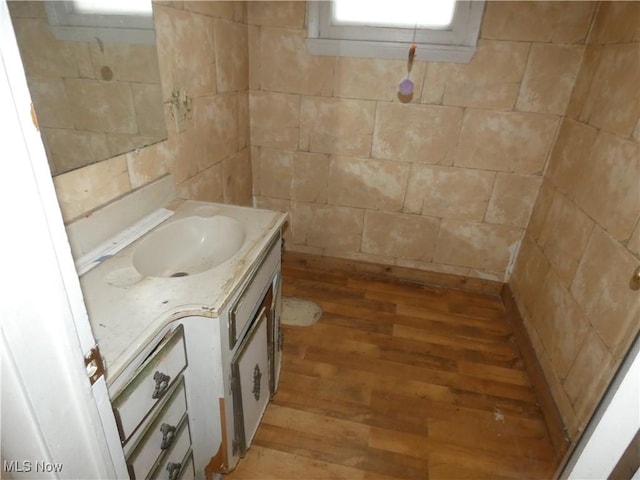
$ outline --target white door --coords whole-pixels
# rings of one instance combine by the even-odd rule
[[[92,347],[94,342],[42,142],[30,114],[31,102],[6,2],[0,0],[0,346],[1,377],[0,430],[0,478],[105,478],[128,477],[103,377],[91,385],[84,364],[84,354]]]

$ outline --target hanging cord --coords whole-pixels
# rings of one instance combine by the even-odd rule
[[[413,38],[413,42],[409,49],[407,64],[407,74],[406,78],[402,80],[398,86],[399,92],[399,97],[402,102],[406,103],[410,101],[414,91],[414,83],[410,80],[410,76],[414,61],[416,53],[417,46],[415,43],[416,32],[417,28],[417,23],[414,27]]]

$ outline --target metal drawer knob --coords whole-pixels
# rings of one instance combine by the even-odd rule
[[[169,474],[168,476],[169,480],[176,480],[178,477],[181,470],[182,465],[179,463],[172,462],[168,462],[166,468]]]
[[[155,384],[154,390],[152,396],[153,399],[157,399],[162,397],[167,390],[171,379],[171,377],[160,372],[156,371],[153,377]]]
[[[629,284],[630,288],[634,290],[640,290],[640,267],[639,265],[634,271]]]
[[[165,423],[163,423],[160,428],[160,432],[162,433],[161,450],[166,450],[172,443],[175,437],[176,427]]]

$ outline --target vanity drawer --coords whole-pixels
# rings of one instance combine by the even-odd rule
[[[171,448],[156,461],[151,473],[147,478],[177,480],[181,478],[189,478],[189,468],[193,473],[193,465],[190,434],[186,417],[180,425],[177,433],[177,437]]]
[[[254,315],[255,310],[260,303],[261,297],[268,285],[270,278],[274,271],[280,263],[281,257],[280,244],[280,236],[277,236],[272,242],[268,249],[268,252],[258,268],[254,271],[249,281],[244,290],[240,295],[230,312],[229,325],[229,348],[233,349],[242,332]]]
[[[186,416],[187,408],[184,384],[184,378],[181,377],[164,399],[157,416],[144,428],[137,441],[128,442],[135,444],[125,450],[127,464],[131,477],[137,479],[145,479],[160,456],[171,447],[176,440],[178,427]]]
[[[184,341],[183,327],[180,325],[164,339],[156,349],[140,367],[132,378],[114,398],[112,403],[121,439],[123,444],[127,441],[156,404],[164,396],[187,365],[187,360]]]

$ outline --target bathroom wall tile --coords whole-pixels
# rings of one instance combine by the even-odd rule
[[[522,234],[522,229],[508,226],[461,222],[455,220],[443,219],[433,261],[437,263],[467,267],[492,271],[504,271],[517,251]]]
[[[462,109],[455,108],[380,102],[377,107],[372,152],[373,157],[393,160],[426,163],[437,163],[443,160],[450,150],[454,148],[458,137],[462,120]]]
[[[516,105],[517,110],[561,115],[565,113],[576,77],[581,64],[584,50],[584,46],[544,44],[532,44],[528,60],[527,67]]]
[[[544,226],[548,212],[552,202],[556,189],[547,178],[543,177],[542,183],[537,196],[534,207],[527,225],[527,232],[534,241],[538,241]]]
[[[120,156],[60,175],[53,178],[60,206],[64,220],[68,222],[85,213],[126,193],[131,190],[125,157]]]
[[[580,349],[589,329],[589,325],[585,318],[579,306],[552,269],[549,269],[540,288],[537,307],[533,315],[533,323],[550,357],[553,370],[560,379],[565,379]]]
[[[223,202],[223,185],[222,164],[218,163],[200,172],[194,176],[176,185],[176,191],[178,198],[211,202]]]
[[[383,160],[363,159],[341,156],[331,156],[329,166],[329,176],[328,199],[329,204],[393,211],[401,211],[404,195],[404,191],[409,172],[409,164]]]
[[[638,20],[640,17],[640,3],[636,2],[603,2],[599,4],[598,12],[596,17],[588,40],[589,44],[609,44],[630,42],[638,38],[640,27]]]
[[[609,369],[613,361],[608,350],[596,333],[592,329],[587,336],[564,383],[564,387],[568,396],[575,408],[581,397],[589,397],[587,403],[593,403],[594,386],[598,384],[600,379],[604,376],[609,376]]]
[[[121,43],[99,43],[95,42],[88,45],[93,71],[92,78],[101,80],[150,83],[159,83],[157,73],[159,68],[157,51],[155,45],[140,45]],[[108,67],[113,79],[104,77],[102,72],[104,67]]]
[[[550,159],[546,175],[556,187],[571,198],[574,198],[579,179],[584,169],[584,162],[590,155],[596,140],[599,131],[582,123],[566,118],[562,122]]]
[[[334,96],[339,97],[392,101],[397,99],[398,91],[398,83],[407,76],[407,60],[395,60],[345,57],[336,57]],[[417,102],[421,93],[425,66],[425,62],[414,62],[411,78],[415,85],[413,102]]]
[[[225,203],[248,206],[252,205],[252,184],[251,167],[250,148],[244,148],[244,149],[222,161],[223,189],[223,198]]]
[[[481,31],[481,38],[505,39],[505,40],[561,43],[566,44],[584,43],[588,33],[592,15],[598,3],[594,2],[555,1],[551,2],[527,1],[489,1],[486,6]]]
[[[592,230],[595,223],[560,192],[556,191],[538,242],[564,286],[567,287],[571,284],[579,262],[582,257]]]
[[[259,183],[260,179],[259,170],[260,169],[259,164],[260,147],[252,146],[250,147],[251,153],[251,164],[253,184],[252,188],[254,195],[259,195]]]
[[[219,20],[214,20],[215,57],[216,67],[217,91],[220,92],[246,90],[249,84],[249,63],[248,40],[248,30],[246,25]]]
[[[555,403],[560,413],[565,429],[567,435],[571,438],[576,438],[581,430],[580,426],[580,422],[573,409],[573,405],[569,399],[562,383],[553,370],[553,362],[548,353],[543,350],[539,351],[536,347],[536,352],[540,352],[537,356],[538,361],[544,373],[546,381]]]
[[[304,28],[305,24],[306,5],[305,2],[295,1],[251,1],[246,3],[248,4],[248,22],[252,25],[258,25],[282,27]]]
[[[195,128],[189,128],[183,132],[176,134],[170,134],[166,146],[166,158],[169,164],[170,171],[174,176],[174,181],[176,185],[195,175],[198,171],[198,165],[199,161],[198,154],[200,148],[197,140],[198,136]]]
[[[109,147],[107,138],[105,134],[86,131],[42,128],[42,133],[46,140],[47,153],[50,159],[55,164],[57,172],[64,172],[88,165],[87,164],[88,159],[92,160],[91,163],[95,163],[96,159],[104,159],[110,157]]]
[[[640,89],[638,89],[638,79],[640,75],[640,63],[637,59],[640,55],[640,42],[630,43],[601,47],[597,66],[587,95],[584,101],[579,118],[590,125],[627,137],[631,134],[636,125],[640,111]]]
[[[595,45],[587,45],[584,52],[582,63],[577,76],[566,112],[566,117],[575,120],[580,120],[585,101],[589,94],[594,75],[599,65],[602,48]]]
[[[631,139],[635,140],[636,142],[640,142],[640,116],[639,116],[636,126],[631,136]]]
[[[73,111],[67,107],[69,100],[67,96],[64,83],[61,78],[47,78],[29,77],[28,80],[29,89],[33,102],[37,109],[36,111],[39,127],[62,128],[72,129],[75,127]]]
[[[375,107],[375,102],[360,100],[313,97],[302,97],[300,120],[300,150],[321,153],[331,153],[364,157],[368,157],[371,150],[371,141],[373,130]]]
[[[294,152],[276,149],[272,149],[264,147],[260,149],[259,158],[259,194],[263,196],[287,199],[291,198],[291,190],[293,174]]]
[[[522,240],[521,245],[509,283],[512,287],[515,295],[518,301],[518,305],[530,316],[536,311],[537,301],[542,284],[549,269],[549,262],[531,236],[527,233]]]
[[[470,268],[435,263],[426,261],[401,258],[396,258],[395,263],[396,265],[404,267],[425,270],[432,272],[476,278],[478,276],[472,274]]]
[[[574,193],[576,203],[609,232],[616,240],[625,241],[630,237],[640,212],[640,181],[640,149],[638,144],[601,131],[598,136],[590,155],[581,160],[581,173],[577,178]]]
[[[242,149],[250,146],[250,114],[249,95],[249,91],[247,90],[238,93],[236,97],[237,103],[237,113],[238,135],[238,149]]]
[[[165,122],[161,88],[160,84],[136,83],[131,83],[131,91],[138,131],[140,135],[160,138],[166,138],[167,132]]]
[[[257,208],[266,209],[283,212],[284,213],[291,213],[293,209],[291,200],[287,199],[282,199],[267,197],[255,196],[255,207]],[[286,233],[289,234],[292,228],[286,228]]]
[[[636,258],[600,228],[595,227],[571,285],[571,292],[581,306],[593,327],[608,348],[613,349],[625,338],[632,338],[639,329],[640,297],[635,290],[629,289],[629,282],[632,274],[638,263]]]
[[[320,204],[327,203],[329,176],[329,157],[323,154],[319,154],[302,152],[296,152],[294,156],[292,192],[292,197],[295,201],[308,202],[312,202]]]
[[[132,190],[138,188],[155,180],[170,172],[169,167],[169,156],[168,141],[164,141],[141,149],[130,152],[124,155],[127,163],[127,169]]]
[[[239,2],[232,0],[230,0],[234,7],[234,12],[233,21],[237,23],[241,23],[246,25],[248,22],[248,13],[247,2]]]
[[[260,82],[261,60],[261,48],[260,44],[261,40],[261,27],[250,25],[247,27],[248,31],[248,51],[249,73],[249,89],[254,90],[260,90],[261,86]]]
[[[632,235],[627,244],[627,248],[638,257],[640,257],[640,222],[639,220]]]
[[[197,0],[193,1],[183,1],[183,7],[184,9],[192,12],[213,17],[220,18],[230,21],[234,20],[235,9],[234,4],[237,2],[231,1],[202,1]]]
[[[431,261],[434,252],[440,224],[440,219],[414,215],[403,215],[367,210],[365,216],[362,243],[362,252],[390,257],[398,257],[400,252],[403,259]]]
[[[505,282],[505,272],[491,272],[486,270],[470,269],[468,275],[469,277],[500,282]]]
[[[542,180],[542,176],[523,175],[503,173],[498,173],[496,177],[484,220],[490,223],[494,223],[526,227],[539,191]]]
[[[174,90],[187,91],[191,98],[212,94],[216,93],[216,78],[214,28],[213,18],[185,10],[157,6],[154,10],[154,21],[156,28],[156,40],[157,44],[164,98],[169,99]]]
[[[327,56],[315,56],[308,53],[305,46],[306,31],[272,27],[261,27],[261,48],[262,62],[270,68],[263,68],[260,73],[260,82],[262,89],[277,92],[295,93],[309,95],[331,95],[333,87],[333,79],[335,58]]]
[[[138,134],[138,127],[135,121],[135,112],[131,89],[129,83],[110,83],[87,79],[66,78],[64,82],[69,102],[67,107],[73,110],[76,125],[80,125],[84,129],[96,132]]]
[[[293,223],[294,237],[297,243],[302,243],[308,246],[322,248],[326,254],[339,256],[349,252],[356,252],[360,250],[364,220],[364,209],[327,205],[320,205],[298,202],[293,213]],[[303,243],[301,238],[295,235],[301,235],[305,237]]]
[[[32,76],[39,77],[61,78],[77,77],[79,72],[76,62],[76,56],[82,52],[80,45],[73,42],[63,42],[56,39],[51,32],[46,18],[17,18],[12,20],[17,41],[20,48],[20,55],[26,71]]]
[[[294,150],[298,148],[298,143],[300,124],[300,97],[296,95],[251,91],[249,96],[251,135],[251,145],[289,149]]]
[[[475,55],[468,64],[442,63],[429,63],[423,88],[422,103],[436,103],[446,105],[511,110],[518,96],[518,92],[525,69],[529,47],[527,43],[480,40]]]
[[[411,168],[404,206],[405,212],[443,218],[474,221],[482,221],[485,213],[493,185],[495,176],[494,172],[447,167],[414,164]]]
[[[552,145],[559,119],[554,116],[530,113],[508,112],[468,109],[465,113],[460,137],[454,162],[455,166],[503,171],[524,174],[535,174],[541,172],[545,165],[548,153]]]
[[[195,99],[193,107],[196,132],[198,170],[200,171],[218,162],[224,158],[238,151],[237,99],[235,93]]]
[[[153,145],[162,139],[159,137],[154,137],[137,135],[121,134],[106,134],[106,139],[109,150],[108,158],[114,156],[133,151],[142,149],[146,146]],[[102,159],[97,158],[96,160],[101,161]],[[93,163],[88,161],[87,163]]]

